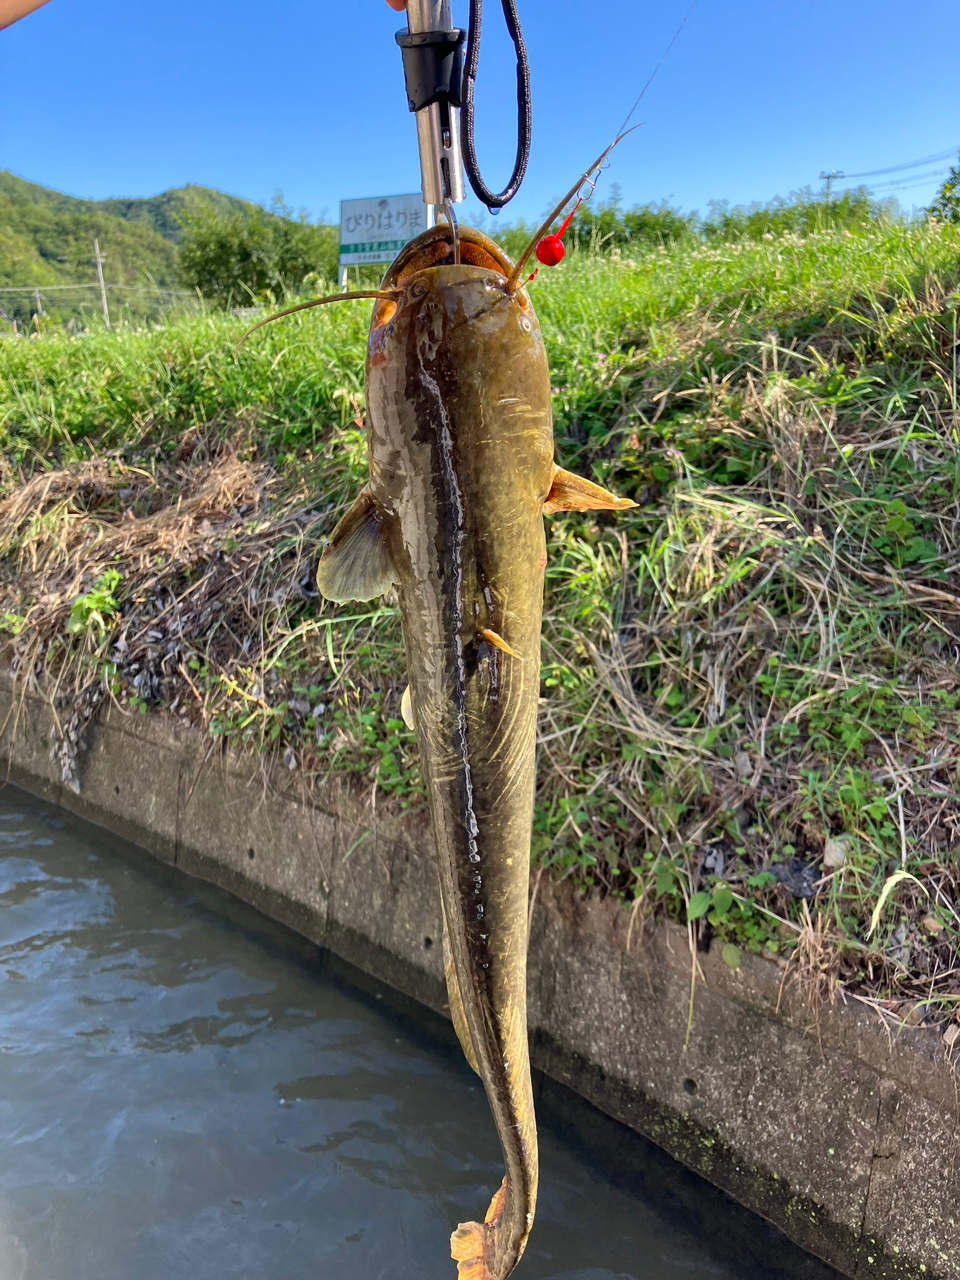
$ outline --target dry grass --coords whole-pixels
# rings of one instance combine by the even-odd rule
[[[244,662],[259,668],[278,640],[272,626],[279,616],[288,622],[317,596],[313,578],[318,551],[317,513],[303,505],[304,494],[290,493],[269,466],[228,453],[146,468],[101,458],[60,470],[37,473],[0,502],[0,551],[8,565],[2,584],[13,671],[28,684],[49,691],[63,716],[61,752],[65,781],[77,788],[77,749],[85,724],[105,696],[119,697],[135,710],[157,703],[209,725],[216,708],[209,683],[197,673],[210,667],[226,676]]]

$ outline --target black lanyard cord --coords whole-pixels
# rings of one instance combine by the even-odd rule
[[[516,193],[522,181],[529,158],[532,123],[529,66],[516,6],[515,0],[501,0],[505,21],[516,51],[517,71],[518,134],[516,159],[509,182],[502,192],[495,194],[488,189],[480,174],[474,140],[474,92],[479,56],[482,8],[482,0],[470,0],[469,25],[462,84],[461,142],[466,175],[477,198],[493,212],[503,208]]]

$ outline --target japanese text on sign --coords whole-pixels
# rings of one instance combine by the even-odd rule
[[[391,262],[401,248],[426,228],[426,212],[420,192],[415,194],[340,201],[340,266],[367,263]]]

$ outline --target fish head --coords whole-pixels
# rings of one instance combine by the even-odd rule
[[[534,336],[534,344],[542,343],[536,318],[526,289],[507,286],[514,265],[501,248],[481,232],[466,226],[458,228],[459,263],[451,227],[443,223],[428,229],[402,249],[383,278],[382,289],[394,293],[395,298],[377,300],[370,330],[369,355],[376,365],[401,334],[414,330],[429,347],[433,333],[439,342],[441,330],[445,336],[462,325],[480,335],[484,327]]]
[[[488,455],[489,450],[540,499],[548,492],[554,464],[549,372],[543,339],[526,290],[509,285],[512,264],[502,249],[482,233],[466,226],[459,229],[459,262],[454,262],[453,230],[446,223],[429,229],[402,250],[384,277],[383,295],[375,304],[367,352],[367,425],[372,484],[384,509],[397,509],[413,474],[432,474],[437,464],[432,443],[438,429],[450,430],[459,450],[480,465],[498,466]]]

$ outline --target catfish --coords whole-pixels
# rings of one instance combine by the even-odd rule
[[[559,467],[554,460],[550,381],[545,347],[521,272],[534,240],[515,266],[494,242],[477,230],[456,226],[451,217],[405,245],[386,273],[380,289],[317,301],[363,296],[376,298],[365,359],[369,480],[334,530],[318,564],[318,589],[331,602],[373,599],[395,588],[399,601],[409,681],[402,703],[404,718],[415,732],[432,822],[442,907],[445,973],[451,1016],[466,1058],[482,1079],[502,1148],[506,1172],[483,1221],[462,1223],[450,1239],[461,1280],[505,1280],[522,1256],[534,1220],[538,1180],[537,1138],[528,1049],[526,1002],[530,839],[534,795],[541,619],[546,552],[543,516],[560,511],[621,510],[637,505]],[[605,157],[606,152],[560,204],[558,213]]]

